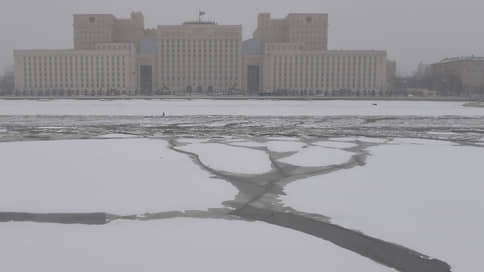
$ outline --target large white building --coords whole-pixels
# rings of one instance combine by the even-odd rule
[[[242,42],[242,25],[219,25],[213,22],[196,21],[175,25],[162,25],[154,29],[144,29],[144,16],[139,12],[133,12],[129,18],[119,19],[110,14],[77,14],[73,16],[74,38],[74,49],[60,50],[15,50],[15,88],[20,93],[28,95],[90,95],[172,93],[197,93],[208,94],[230,91],[256,93],[262,92],[276,94],[316,94],[340,92],[352,93],[385,90],[387,85],[386,51],[361,50],[353,51],[328,50],[328,15],[315,13],[301,14],[291,14],[281,19],[272,19],[269,13],[258,14],[258,25],[251,40]]]

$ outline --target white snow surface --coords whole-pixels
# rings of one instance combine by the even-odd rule
[[[125,214],[168,211],[173,210],[202,209],[221,207],[221,202],[232,199],[237,192],[231,185],[217,179],[211,179],[209,174],[193,163],[187,155],[170,150],[166,141],[150,139],[107,139],[105,140],[73,140],[0,143],[0,206],[2,211],[35,212],[106,212],[118,214]]]
[[[300,151],[305,144],[301,142],[289,141],[270,141],[266,143],[266,144],[269,150],[276,152],[291,152]]]
[[[463,147],[444,142],[419,140],[414,141],[398,140],[401,144],[391,144],[371,148],[372,155],[365,166],[301,180],[289,185],[285,189],[287,195],[282,198],[287,205],[304,212],[314,212],[331,217],[333,222],[348,228],[359,230],[367,234],[381,239],[400,244],[447,262],[453,267],[451,271],[484,271],[482,256],[484,249],[484,237],[482,233],[484,226],[484,172],[481,165],[484,160],[484,149],[477,147]]]
[[[271,163],[267,154],[262,151],[241,147],[236,147],[223,144],[213,143],[195,143],[184,146],[178,147],[179,149],[197,154],[202,162],[212,168],[221,171],[243,174],[262,174],[271,171]]]
[[[144,271],[221,271],[243,272],[252,271],[272,271],[285,272],[300,271],[302,266],[304,271],[381,272],[394,271],[361,256],[336,246],[328,242],[294,231],[258,222],[226,221],[191,219],[174,219],[161,221],[143,222],[115,222],[102,226],[64,225],[25,223],[8,223],[0,224],[0,251],[2,271],[16,272],[39,271],[59,272],[112,271],[121,272]]]
[[[317,146],[311,146],[303,149],[299,152],[295,154],[285,158],[278,160],[281,162],[293,165],[308,167],[317,167],[326,166],[344,163],[350,159],[353,154],[352,152],[330,148],[326,148]]]
[[[233,145],[241,147],[265,147],[265,144],[263,143],[257,142],[239,141],[234,141],[229,143],[232,145]]]
[[[371,101],[347,101],[343,100],[325,101],[307,101],[297,100],[293,101],[275,100],[235,100],[175,99],[173,100],[46,100],[0,100],[0,115],[140,115],[144,116],[151,115],[161,116],[164,112],[169,116],[204,115],[234,115],[257,116],[325,116],[348,115],[417,115],[424,116],[457,115],[463,116],[484,115],[484,108],[470,107],[464,107],[462,102],[399,101],[378,101],[378,107],[373,106]]]
[[[357,145],[357,144],[349,142],[327,141],[318,141],[320,142],[315,142],[314,144],[319,146],[326,147],[341,149],[356,147]]]
[[[135,138],[138,136],[134,135],[127,134],[115,133],[110,133],[112,134],[107,134],[101,135],[97,138]]]
[[[342,137],[329,139],[332,141],[341,142],[354,142],[358,141],[370,143],[375,143],[375,144],[388,142],[389,140],[385,138],[369,137],[362,136],[358,137]]]

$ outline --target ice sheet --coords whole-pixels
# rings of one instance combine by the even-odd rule
[[[47,212],[106,212],[123,214],[221,207],[221,202],[233,198],[237,191],[232,186],[217,179],[210,179],[209,174],[193,163],[189,157],[171,150],[167,148],[167,142],[160,140],[138,139],[114,139],[110,140],[84,140],[0,143],[0,186],[0,206],[2,211]]]
[[[290,184],[285,190],[287,194],[282,200],[288,205],[301,211],[318,213],[331,217],[332,221],[345,227],[358,230],[378,238],[398,243],[449,263],[453,267],[452,271],[484,271],[484,265],[481,260],[484,249],[484,239],[482,233],[484,226],[484,172],[481,165],[484,160],[484,149],[477,147],[465,147],[443,142],[419,140],[417,145],[403,141],[399,144],[386,145],[372,148],[372,154],[366,166],[341,171],[328,175],[310,178]]]
[[[330,141],[322,141],[318,142],[313,143],[318,146],[335,148],[341,149],[350,148],[357,146],[355,143],[346,142]]]
[[[189,100],[181,99],[179,100],[51,100],[46,101],[38,100],[0,100],[0,115],[149,115],[155,115],[160,116],[165,112],[167,116],[190,115],[235,115],[258,116],[299,116],[303,115],[312,116],[359,115],[425,115],[429,116],[446,115],[459,115],[463,116],[476,115],[484,115],[484,108],[470,107],[464,107],[462,102],[400,101],[378,101],[378,107],[373,106],[371,101],[303,101],[265,100]]]
[[[111,134],[105,134],[98,137],[100,138],[132,138],[136,137],[136,135],[122,134],[113,133]]]
[[[271,171],[271,163],[268,156],[265,152],[241,147],[235,147],[223,144],[213,143],[198,143],[180,147],[180,149],[194,153],[198,155],[202,162],[214,169],[229,172],[245,174],[262,174]]]
[[[282,159],[279,161],[289,164],[308,167],[315,167],[326,166],[343,163],[349,160],[353,154],[353,153],[341,150],[330,148],[311,146],[291,156]]]
[[[269,150],[277,152],[292,152],[301,150],[304,145],[305,147],[305,144],[301,142],[289,141],[270,141],[266,143]]]
[[[381,272],[394,271],[351,252],[340,248],[328,242],[294,231],[257,222],[223,221],[188,219],[173,219],[175,220],[144,222],[118,222],[103,226],[60,225],[25,223],[10,223],[0,224],[0,255],[2,259],[1,268],[5,271],[40,271],[59,272],[112,271],[121,272],[144,271],[231,271],[235,272],[264,271],[290,272],[300,270],[303,266],[305,271],[340,271]]]

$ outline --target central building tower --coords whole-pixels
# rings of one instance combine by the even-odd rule
[[[196,92],[209,94],[217,91],[236,90],[241,90],[241,49],[242,25],[219,25],[213,22],[197,22],[186,22],[181,25],[166,25],[158,26],[157,33],[157,64],[159,68],[157,76],[158,89],[186,93]]]

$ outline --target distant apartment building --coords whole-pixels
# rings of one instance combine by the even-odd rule
[[[242,42],[242,25],[220,25],[216,23],[202,21],[186,22],[180,25],[162,25],[152,29],[144,29],[144,16],[139,12],[133,12],[129,18],[120,19],[110,14],[77,14],[73,16],[74,49],[60,50],[15,50],[15,88],[20,93],[34,95],[83,95],[175,93],[201,93],[208,94],[229,91],[256,93],[274,93],[317,94],[342,91],[349,92],[385,90],[387,83],[387,64],[385,51],[365,50],[346,51],[342,50],[328,50],[328,15],[315,13],[301,14],[290,14],[281,19],[274,19],[267,13],[258,14],[258,24],[252,39]]]
[[[177,92],[187,92],[212,93],[219,90],[241,89],[241,54],[242,25],[221,25],[211,22],[197,22],[186,22],[181,25],[166,25],[158,26],[157,33],[157,64],[158,69],[157,80],[157,89],[168,90],[173,90]]]
[[[427,75],[431,81],[432,87],[435,91],[446,92],[449,94],[460,95],[465,93],[470,94],[477,94],[484,95],[484,57],[479,57],[472,56],[468,57],[458,57],[445,59],[440,62],[432,64],[428,70],[427,68]]]

